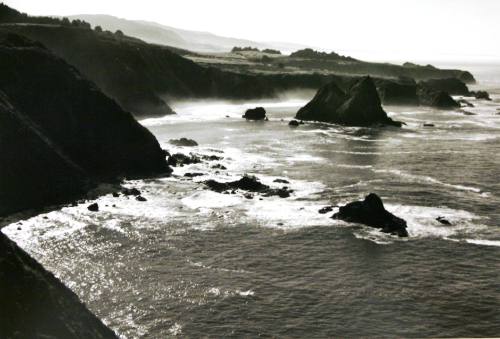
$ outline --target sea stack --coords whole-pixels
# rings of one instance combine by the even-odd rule
[[[371,77],[367,76],[360,79],[349,89],[345,93],[334,81],[320,88],[314,98],[305,106],[300,109],[296,116],[297,119],[318,121],[338,124],[350,126],[358,126],[387,125],[401,127],[402,123],[391,119],[383,109],[380,100],[376,87]]]
[[[265,109],[262,107],[257,107],[255,108],[246,110],[245,114],[242,117],[248,120],[263,120],[267,119]]]
[[[333,218],[350,222],[363,224],[368,226],[381,229],[382,232],[397,235],[400,237],[407,237],[408,235],[406,221],[394,215],[386,210],[380,197],[374,193],[370,193],[363,201],[356,201],[340,207],[338,212],[331,217]]]

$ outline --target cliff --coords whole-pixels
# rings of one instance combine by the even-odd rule
[[[0,90],[2,94],[2,118],[6,123],[1,127],[4,132],[1,156],[16,159],[13,163],[4,163],[1,171],[7,171],[9,166],[18,166],[14,173],[19,173],[19,167],[31,168],[33,159],[21,155],[29,153],[22,142],[26,138],[37,139],[37,148],[41,153],[40,159],[47,165],[61,163],[52,160],[56,154],[74,169],[77,168],[80,175],[91,181],[99,181],[112,180],[117,177],[128,177],[145,176],[168,172],[163,153],[157,141],[151,133],[134,119],[131,114],[125,111],[113,100],[104,95],[93,83],[87,80],[73,67],[54,55],[40,44],[16,35],[0,32],[0,66],[2,73],[0,80]],[[9,199],[1,199],[2,210],[8,204]],[[55,155],[49,155],[42,148],[51,150]],[[22,192],[12,192],[17,198]],[[9,191],[2,190],[3,196],[7,195]],[[38,169],[51,168],[39,165]],[[53,186],[47,183],[48,190]],[[1,176],[3,181],[7,176]]]
[[[84,339],[99,338],[117,338],[114,332],[108,328],[81,303],[76,295],[66,287],[55,277],[4,235],[0,232],[0,338],[80,338]]]

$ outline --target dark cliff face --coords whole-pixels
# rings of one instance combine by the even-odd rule
[[[46,139],[42,131],[34,125],[28,117],[14,108],[5,94],[0,90],[0,155],[1,159],[0,174],[0,216],[30,208],[41,207],[48,204],[63,202],[67,199],[82,194],[91,183],[87,175],[80,167],[72,162],[62,150]]]
[[[59,280],[28,255],[13,242],[0,232],[0,338],[117,338],[113,331],[108,328],[81,303],[76,295],[62,284]]]
[[[83,78],[75,68],[53,55],[41,45],[19,36],[0,33],[0,68],[2,72],[0,79],[0,103],[1,135],[0,154],[2,161],[0,176],[0,215],[42,205],[47,205],[67,199],[77,193],[85,190],[89,183],[110,180],[120,176],[131,177],[152,175],[169,172],[164,155],[157,141],[149,131],[134,120],[130,113],[125,112],[111,99],[102,94],[96,86]]]
[[[75,67],[86,77],[96,83],[103,92],[116,100],[121,106],[138,116],[155,116],[173,113],[165,102],[163,97],[215,97],[240,99],[272,96],[274,92],[270,85],[258,77],[221,71],[217,69],[202,67],[174,53],[167,47],[148,44],[136,39],[104,32],[96,32],[89,29],[54,25],[22,25],[11,24],[3,25],[0,29],[22,35],[42,43],[49,49]]]

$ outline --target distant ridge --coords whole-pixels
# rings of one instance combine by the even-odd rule
[[[79,19],[90,23],[93,27],[100,26],[105,30],[115,31],[120,29],[127,35],[135,37],[150,43],[165,45],[196,52],[209,53],[213,53],[230,52],[234,46],[249,46],[261,49],[278,49],[288,54],[296,50],[305,48],[310,46],[298,44],[282,42],[260,42],[236,38],[219,36],[211,33],[188,30],[162,25],[154,22],[123,19],[109,15],[100,15],[82,14],[68,17],[71,19]]]

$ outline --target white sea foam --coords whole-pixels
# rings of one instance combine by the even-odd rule
[[[385,173],[399,176],[406,180],[411,182],[435,184],[450,188],[457,190],[466,191],[477,193],[483,196],[488,197],[490,193],[484,192],[480,189],[475,187],[455,184],[450,184],[428,176],[416,175],[399,170],[391,169],[374,169],[373,171],[376,173]]]
[[[465,241],[468,243],[477,245],[490,246],[500,247],[500,240],[495,240],[477,239],[466,239]]]
[[[195,193],[181,200],[184,205],[192,209],[208,208],[209,209],[227,207],[233,206],[241,204],[244,198],[238,195],[228,194],[223,194],[211,191],[204,190]]]

